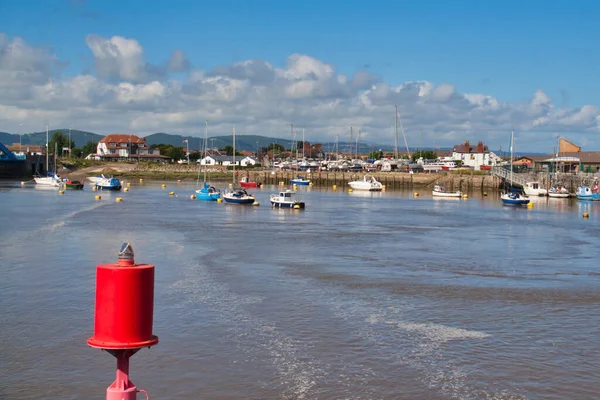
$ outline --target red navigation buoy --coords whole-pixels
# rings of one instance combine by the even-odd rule
[[[117,264],[102,264],[97,266],[96,275],[96,294],[94,335],[87,340],[89,346],[106,350],[117,358],[117,378],[107,390],[107,400],[135,400],[138,390],[128,377],[129,373],[129,358],[135,354],[140,348],[153,346],[158,343],[158,337],[152,334],[154,290],[154,265],[146,264],[135,264],[133,249],[129,243],[124,243],[120,251]]]

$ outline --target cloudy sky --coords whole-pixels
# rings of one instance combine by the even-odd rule
[[[495,149],[508,146],[511,129],[516,130],[516,150],[551,152],[559,134],[583,146],[585,150],[600,150],[600,53],[597,42],[600,35],[600,2],[594,1],[378,1],[338,0],[285,2],[277,0],[162,1],[66,0],[1,0],[0,5],[0,131],[22,133],[42,130],[47,122],[51,129],[68,127],[100,133],[133,133],[141,136],[157,132],[202,135],[205,120],[209,120],[209,135],[229,135],[234,125],[238,133],[290,138],[290,124],[305,131],[306,140],[326,142],[349,139],[351,125],[366,142],[394,144],[394,105],[398,105],[400,120],[410,147],[448,147],[466,140],[482,140]]]

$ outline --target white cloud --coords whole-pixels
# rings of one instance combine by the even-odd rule
[[[258,134],[288,138],[290,123],[306,130],[307,140],[333,141],[338,134],[342,140],[352,126],[363,131],[363,139],[383,144],[393,143],[394,107],[396,103],[410,146],[421,145],[419,130],[423,132],[423,145],[450,146],[464,140],[485,140],[492,145],[506,142],[510,130],[548,132],[538,135],[554,142],[555,133],[580,135],[583,144],[584,135],[600,133],[600,107],[591,105],[575,108],[558,107],[543,90],[537,90],[527,102],[501,102],[490,94],[462,93],[451,83],[434,84],[427,81],[408,81],[399,85],[393,85],[367,72],[357,71],[350,77],[336,71],[333,65],[307,55],[291,54],[280,68],[264,60],[253,59],[217,67],[210,71],[193,69],[183,50],[174,50],[162,66],[149,65],[144,58],[144,50],[138,41],[117,36],[106,38],[94,35],[86,36],[86,43],[94,58],[94,74],[82,74],[72,77],[60,77],[58,58],[50,49],[31,46],[18,37],[11,38],[0,33],[0,130],[17,132],[21,122],[31,131],[41,129],[47,120],[55,127],[71,126],[100,133],[129,132],[142,135],[158,132],[201,134],[204,120],[209,120],[212,135],[229,134],[234,124],[240,134]]]

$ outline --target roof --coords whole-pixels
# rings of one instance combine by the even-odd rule
[[[580,162],[583,164],[600,164],[600,151],[588,151],[584,152],[561,152],[557,155],[553,154],[538,156],[525,156],[522,158],[527,158],[538,163],[545,162]]]
[[[145,144],[145,140],[138,137],[138,136],[131,134],[109,134],[103,138],[98,142],[103,143],[132,143]]]
[[[481,145],[483,146],[483,152],[488,154],[489,150],[488,146],[480,142],[476,144],[472,144],[467,141],[463,143],[462,144],[456,145],[453,148],[453,152],[460,153],[478,153],[478,146]]]
[[[102,155],[98,155],[99,157],[104,158],[116,158],[114,159],[122,158],[143,159],[141,158],[155,159],[159,158],[162,159],[170,159],[170,157],[162,155],[148,154],[133,154],[129,156],[122,156],[118,154],[106,154]]]
[[[42,147],[38,145],[25,144],[13,143],[12,145],[8,145],[6,146],[9,150],[13,152],[18,151],[39,152],[43,151]]]

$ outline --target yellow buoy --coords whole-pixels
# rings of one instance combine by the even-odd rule
[[[309,182],[309,186],[312,187],[313,185],[313,183],[311,182]]]
[[[128,192],[129,190],[129,188],[127,187],[123,189],[125,191],[123,192]]]
[[[419,193],[418,192],[414,192],[414,196],[417,197],[419,196]]]
[[[487,192],[483,192],[483,196],[487,196],[488,195]]]
[[[229,183],[229,188],[233,188],[233,184],[231,183]]]
[[[141,178],[140,177],[139,182],[143,182],[143,178]]]
[[[282,181],[280,181],[279,184],[280,186],[284,186],[284,182]]]
[[[61,195],[64,194],[64,190],[59,190],[59,192],[57,192]]]
[[[333,185],[333,190],[336,190],[337,189],[337,185]]]
[[[348,192],[351,193],[354,191],[350,188],[349,190],[348,188]]]
[[[175,194],[175,192],[169,192],[169,196],[174,196]]]
[[[116,202],[121,202],[124,200],[120,197],[117,197],[116,200]]]
[[[534,204],[530,202],[530,203],[527,204],[528,209],[529,208],[533,208],[534,206]]]
[[[96,186],[92,186],[92,190],[95,191],[97,191],[97,187]]]
[[[100,195],[96,195],[95,198],[95,200],[101,200],[101,196]]]
[[[253,203],[253,206],[260,206],[260,203],[256,201]]]
[[[217,201],[217,203],[222,203],[222,198],[218,198]]]
[[[468,194],[463,194],[463,198],[466,198],[464,199],[468,198]]]
[[[588,212],[584,212],[582,216],[584,217],[582,218],[589,218],[589,213]]]
[[[300,209],[301,208],[300,205],[296,204],[296,206],[295,204],[293,208],[296,209]]]
[[[196,197],[193,193],[190,197],[191,200],[192,198],[192,200],[196,199]]]
[[[129,182],[127,182],[127,186],[130,187],[131,185],[131,183]]]
[[[166,188],[166,184],[162,184],[161,186],[163,189]]]

